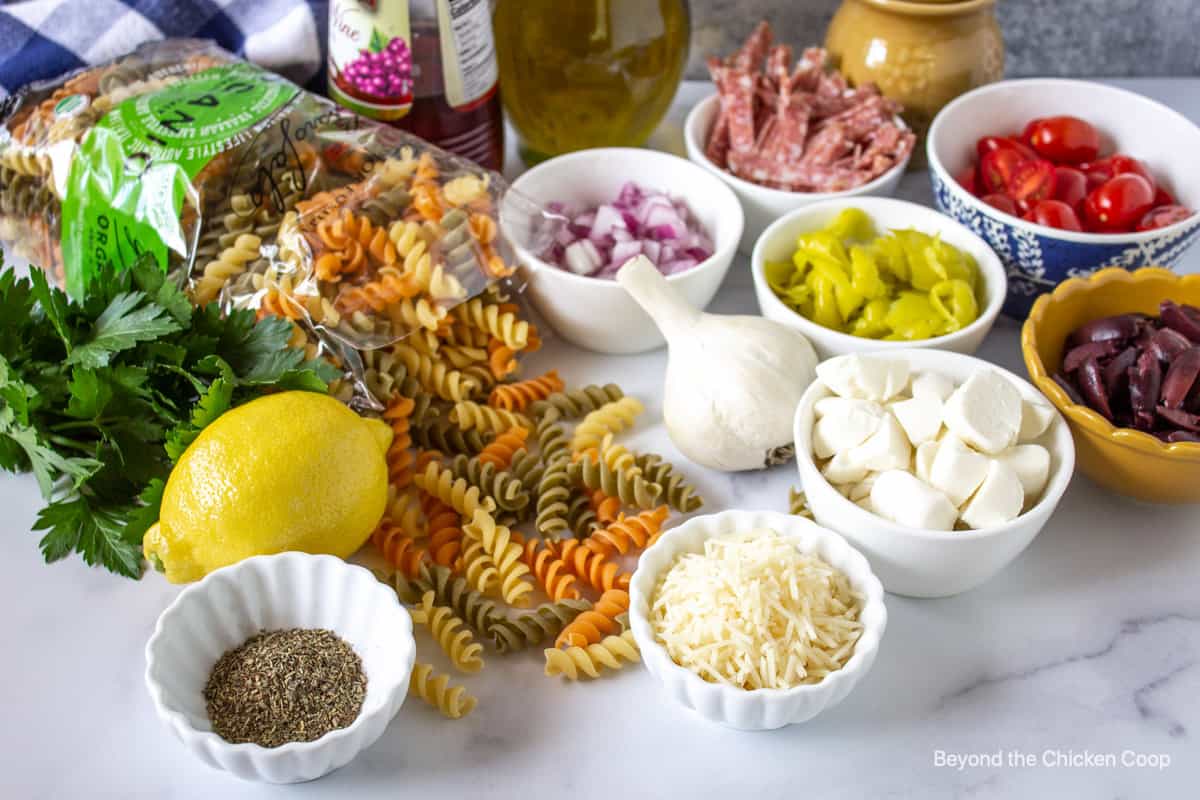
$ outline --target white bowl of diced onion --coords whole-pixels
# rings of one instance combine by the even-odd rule
[[[634,182],[648,192],[663,193],[685,204],[713,246],[711,256],[692,267],[665,277],[694,306],[703,310],[714,297],[731,264],[743,232],[743,211],[734,193],[717,177],[687,160],[667,153],[641,148],[598,148],[562,155],[539,164],[518,177],[500,205],[500,228],[516,253],[527,294],[536,309],[559,335],[578,347],[609,354],[639,353],[662,347],[666,342],[654,322],[615,280],[579,274],[551,264],[534,252],[537,225],[545,219],[540,211],[556,203],[583,209],[613,202],[627,183]]]
[[[769,730],[809,720],[843,700],[873,666],[887,621],[883,587],[865,558],[840,535],[805,518],[776,512],[732,510],[694,518],[667,532],[642,555],[631,582],[630,625],[646,666],[674,700],[688,707],[706,719],[738,730]],[[815,683],[797,685],[790,688],[745,689],[732,684],[705,680],[698,673],[675,662],[655,630],[651,607],[659,580],[683,554],[702,552],[709,539],[766,530],[793,540],[801,554],[814,555],[845,575],[852,589],[862,597],[861,633],[846,664]]]

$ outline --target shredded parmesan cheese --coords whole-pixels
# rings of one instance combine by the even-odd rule
[[[703,553],[681,554],[660,579],[652,597],[650,618],[656,636],[675,662],[710,682],[728,684],[748,690],[768,688],[781,689],[816,683],[846,664],[861,633],[862,596],[853,590],[847,577],[818,557],[801,553],[794,540],[767,529],[707,540]]]

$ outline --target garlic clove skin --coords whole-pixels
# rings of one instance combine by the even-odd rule
[[[817,355],[804,335],[782,324],[760,317],[704,314],[689,306],[648,260],[641,256],[630,261],[617,273],[617,280],[657,323],[668,343],[669,359],[664,388],[664,421],[672,441],[684,456],[698,464],[722,471],[756,470],[777,463],[779,449],[791,445],[793,414],[804,391],[815,378]]]

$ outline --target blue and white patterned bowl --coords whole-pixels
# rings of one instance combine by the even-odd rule
[[[1102,153],[1121,152],[1140,158],[1181,203],[1195,210],[1200,204],[1200,128],[1168,107],[1131,92],[1097,83],[1057,79],[1031,79],[999,82],[976,89],[952,101],[934,119],[926,143],[935,203],[939,210],[966,225],[990,244],[1008,270],[1008,296],[1002,313],[1021,320],[1027,316],[1035,299],[1070,277],[1084,277],[1107,266],[1135,269],[1145,266],[1173,267],[1200,234],[1200,214],[1158,230],[1125,234],[1095,234],[1064,231],[1033,224],[995,209],[967,192],[953,177],[975,160],[975,142],[982,136],[1018,132],[1033,118],[1067,113],[1090,121],[1102,134]]]

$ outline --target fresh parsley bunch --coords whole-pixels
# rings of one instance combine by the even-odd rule
[[[256,322],[254,311],[237,310],[224,317],[215,304],[198,308],[149,260],[99,286],[81,303],[72,302],[35,267],[27,280],[4,268],[0,252],[0,466],[11,471],[32,471],[48,504],[39,514],[33,529],[46,531],[39,545],[48,563],[77,551],[89,565],[99,564],[123,576],[138,577],[142,570],[141,542],[144,532],[157,519],[164,482],[172,464],[205,426],[229,409],[269,391],[295,389],[323,392],[337,372],[324,361],[306,361],[303,351],[288,347],[292,323],[271,316]]]

